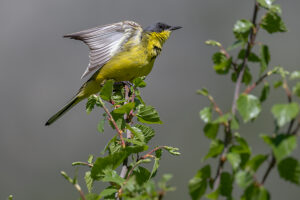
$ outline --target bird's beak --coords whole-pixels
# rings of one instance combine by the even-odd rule
[[[175,30],[182,28],[181,26],[172,26],[168,29],[172,31]]]

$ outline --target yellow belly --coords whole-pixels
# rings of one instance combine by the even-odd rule
[[[129,51],[122,52],[115,56],[99,70],[95,78],[96,82],[100,83],[104,80],[113,79],[116,81],[131,81],[136,78],[141,76],[145,76],[149,74],[152,69],[154,63],[154,59],[148,59],[148,55],[142,50],[140,48],[136,47],[137,48],[133,48]]]

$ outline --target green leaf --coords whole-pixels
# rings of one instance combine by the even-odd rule
[[[201,198],[205,193],[207,186],[207,182],[211,175],[211,169],[209,165],[207,165],[205,166],[199,170],[198,171],[196,175],[190,180],[188,185],[189,191],[189,193],[192,198],[192,200],[197,200]]]
[[[244,44],[244,41],[240,40],[235,41],[232,45],[230,45],[227,49],[227,51],[230,51],[239,47]]]
[[[102,198],[113,195],[118,192],[118,190],[113,188],[108,188],[104,189],[100,194],[101,199]]]
[[[253,184],[248,187],[247,188],[244,193],[241,199],[244,200],[270,200],[270,196],[267,190],[262,186],[258,186],[254,184]]]
[[[217,200],[219,196],[220,192],[219,187],[218,189],[204,196],[207,198],[211,200]]]
[[[148,181],[150,178],[151,173],[148,171],[149,170],[143,167],[139,166],[134,170],[133,174],[135,177],[138,184],[141,185]]]
[[[60,172],[63,177],[69,182],[72,184],[74,184],[74,183],[73,179],[68,176],[66,172],[62,171]]]
[[[200,89],[202,90],[197,90],[197,94],[203,95],[204,96],[208,96],[209,94],[208,90],[205,88]]]
[[[204,43],[211,46],[216,46],[221,47],[222,45],[218,42],[214,40],[208,40]]]
[[[278,170],[280,177],[286,180],[299,185],[300,183],[300,163],[295,159],[291,157],[289,157],[284,159],[278,163]]]
[[[113,90],[114,80],[107,80],[102,88],[100,92],[100,96],[103,100],[108,101],[112,100],[111,99],[112,94]]]
[[[290,75],[290,80],[300,79],[300,71],[293,71]]]
[[[153,167],[151,173],[149,177],[149,179],[155,176],[159,167],[159,162],[160,158],[156,157],[155,156],[154,161]]]
[[[134,78],[133,83],[136,88],[138,87],[141,88],[146,87],[147,84],[146,83],[144,80],[145,80],[145,77],[139,77],[135,79]]]
[[[283,84],[282,80],[279,80],[277,81],[273,84],[274,89],[275,88],[276,89],[282,86]]]
[[[267,135],[261,135],[261,136],[265,143],[269,145],[272,149],[273,153],[275,157],[278,162],[284,158],[290,155],[292,151],[296,148],[297,144],[297,140],[296,136],[283,134],[278,134],[280,135],[275,135],[277,136],[273,138]]]
[[[135,138],[139,140],[141,142],[145,142],[145,138],[143,133],[140,129],[136,127],[132,127],[128,124],[126,124],[126,128],[130,130],[129,131],[133,134]]]
[[[269,49],[267,45],[262,45],[260,51],[260,57],[261,55],[260,63],[260,74],[262,74],[268,67],[268,65],[270,61],[270,54]]]
[[[241,159],[240,154],[232,152],[228,153],[226,157],[229,162],[232,166],[233,169],[236,170],[239,168],[241,161]]]
[[[248,56],[248,60],[251,62],[260,62],[260,59],[255,53],[251,52],[250,53]],[[246,52],[246,50],[245,49],[241,49],[238,55],[238,58],[242,60],[244,59]]]
[[[253,175],[248,171],[241,170],[237,172],[235,176],[236,182],[240,187],[244,189],[250,185],[251,183],[252,185],[253,179]]]
[[[262,19],[261,23],[261,27],[267,31],[267,32],[271,34],[277,32],[286,32],[287,30],[287,29],[284,23],[281,18],[277,13],[273,12],[268,12]]]
[[[212,108],[210,107],[206,107],[202,109],[199,114],[201,119],[206,123],[210,122],[212,119]]]
[[[217,119],[212,122],[213,123],[228,123],[228,122],[231,118],[232,117],[231,113],[225,113],[227,114],[223,114],[223,115],[218,117]]]
[[[84,177],[87,188],[89,193],[93,192],[92,191],[93,184],[93,180],[91,176],[91,172],[89,171],[86,172]]]
[[[143,123],[152,124],[162,124],[162,120],[161,122],[158,112],[157,112],[154,107],[150,106],[142,106],[139,110],[137,114],[138,120],[139,121]]]
[[[122,149],[118,152],[113,153],[105,157],[99,157],[95,162],[91,170],[91,176],[94,180],[98,180],[102,178],[103,178],[104,172],[107,169],[115,170],[124,160],[126,158],[130,155],[134,153],[138,153],[143,151],[147,149],[149,147],[145,146],[126,146],[128,147]]]
[[[125,179],[121,178],[117,173],[117,172],[111,169],[106,169],[102,172],[104,172],[104,176],[101,180],[104,182],[112,182],[117,184],[121,186],[124,183]]]
[[[105,120],[107,119],[104,118],[100,120],[97,126],[97,128],[98,132],[103,133],[104,132],[104,128]]]
[[[143,125],[139,124],[135,124],[135,126],[131,128],[136,128],[140,130],[143,134],[145,139],[144,142],[147,143],[155,136],[155,131],[150,127]]]
[[[85,199],[88,200],[100,200],[101,196],[97,195],[99,194],[94,194],[90,193],[90,194],[85,195]],[[79,199],[82,200],[82,198]]]
[[[13,200],[13,195],[9,195],[8,200]]]
[[[86,106],[86,111],[88,114],[93,110],[96,103],[98,99],[99,98],[95,95],[90,95],[87,101]]]
[[[207,138],[208,137],[210,139],[215,139],[217,135],[219,128],[220,125],[217,123],[207,123],[204,128],[204,132]]]
[[[180,152],[178,152],[179,148],[168,146],[164,146],[163,148],[171,154],[174,155],[180,155]]]
[[[145,143],[143,142],[141,142],[135,139],[123,138],[124,141],[130,143],[134,145],[141,146],[145,145]]]
[[[124,115],[123,114],[119,114],[114,112],[111,112],[111,114],[117,125],[120,130],[123,130],[124,129],[126,124],[124,119]],[[115,127],[110,120],[109,123],[114,130],[115,128]]]
[[[270,88],[269,83],[265,82],[267,83],[264,83],[264,86],[261,92],[260,98],[260,102],[264,102],[267,98],[270,92]]]
[[[231,125],[230,123],[231,127],[232,128],[230,129],[235,130],[239,129],[239,123],[236,117],[234,116],[231,121]]]
[[[247,169],[249,169],[254,172],[258,171],[257,170],[261,165],[262,164],[267,160],[268,157],[269,156],[260,154],[255,156],[250,160],[248,161],[246,165]]]
[[[224,196],[228,198],[231,198],[231,196],[233,188],[233,179],[229,172],[224,172],[221,174],[220,183],[220,193],[223,197]]]
[[[248,20],[243,19],[238,21],[237,21],[235,25],[234,26],[233,30],[235,37],[239,40],[241,40],[246,41],[248,38],[248,36],[252,27],[253,27],[253,24]]]
[[[300,97],[300,82],[298,82],[293,88],[293,92],[296,96]]]
[[[252,80],[252,76],[250,72],[249,67],[246,67],[243,75],[242,82],[246,84],[246,85],[250,85],[249,84]]]
[[[212,59],[215,65],[213,66],[215,67],[213,67],[216,72],[216,73],[220,74],[224,74],[228,73],[229,70],[232,62],[232,58],[227,59],[225,55],[223,53],[219,52],[218,52],[213,55]]]
[[[219,156],[217,155],[221,154],[224,148],[224,145],[222,141],[220,140],[213,140],[210,145],[209,151],[205,157],[204,157],[203,161],[204,161],[209,158]]]
[[[267,8],[267,9],[271,7],[273,2],[275,1],[273,0],[257,0],[257,1],[261,7],[266,8]]]
[[[297,103],[293,102],[294,103],[284,104],[277,104],[273,105],[272,110],[271,110],[274,117],[277,121],[278,125],[281,127],[285,125],[285,124],[289,122],[297,116],[299,112],[299,106]]]
[[[243,119],[245,123],[257,117],[259,114],[261,110],[261,106],[259,100],[254,95],[248,94],[250,95],[245,94],[241,94],[237,101],[237,108]]]
[[[129,114],[131,110],[133,110],[135,106],[135,103],[134,102],[130,102],[130,103],[125,104],[121,106],[120,107],[115,109],[116,110],[113,110],[114,113],[121,114]]]
[[[92,155],[89,155],[87,162],[89,163],[93,163],[93,158],[95,157],[91,154]]]

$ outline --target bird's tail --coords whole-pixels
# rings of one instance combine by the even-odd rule
[[[64,114],[77,104],[83,99],[80,98],[76,95],[72,100],[59,111],[50,118],[45,124],[45,126],[49,126],[50,125],[58,119]]]

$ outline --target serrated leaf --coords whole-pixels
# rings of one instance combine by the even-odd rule
[[[227,59],[225,55],[223,53],[219,52],[218,52],[214,54],[212,60],[213,58],[213,61],[215,65],[213,67],[216,72],[216,73],[220,74],[224,74],[228,73],[229,70],[232,62],[232,58]]]
[[[94,194],[90,193],[90,194],[85,195],[85,200],[100,200],[101,196],[97,195],[99,194]],[[82,200],[81,197],[80,200]]]
[[[252,80],[252,75],[251,75],[249,67],[246,67],[243,75],[242,82],[246,84],[244,85],[249,85],[249,84]]]
[[[144,82],[145,77],[139,77],[135,79],[134,78],[133,83],[135,87],[139,87],[142,88],[147,86],[145,85],[147,85],[145,81]]]
[[[251,52],[250,53],[248,56],[248,60],[251,62],[260,62],[260,59],[255,53]],[[244,59],[246,52],[246,51],[247,50],[244,49],[240,50],[240,51],[238,55],[238,58],[242,60]]]
[[[98,132],[103,133],[104,132],[104,128],[105,120],[107,119],[104,118],[100,120],[97,126],[97,128]]]
[[[142,106],[139,110],[137,114],[138,120],[139,121],[143,123],[152,124],[162,124],[162,121],[161,121],[158,113],[153,106]]]
[[[261,165],[262,164],[267,160],[268,157],[269,156],[260,154],[255,156],[250,160],[248,161],[246,165],[247,169],[252,170],[250,171],[256,172],[257,170]]]
[[[151,173],[149,177],[149,179],[155,176],[159,167],[159,162],[160,158],[155,157],[154,160],[153,168],[152,169]]]
[[[104,182],[112,182],[117,184],[121,186],[124,182],[126,180],[122,178],[116,173],[117,172],[111,169],[106,169],[102,172],[104,172],[104,176],[101,180]]]
[[[202,90],[197,90],[197,94],[203,95],[204,96],[208,96],[209,94],[208,90],[205,88],[200,89]]]
[[[284,104],[277,104],[273,105],[272,110],[271,110],[274,117],[277,121],[278,125],[281,127],[285,125],[285,124],[289,122],[297,116],[299,112],[299,106],[297,103],[293,102],[294,103]]]
[[[133,174],[135,177],[138,184],[141,185],[148,181],[150,177],[151,174],[148,169],[147,169],[143,167],[139,166],[134,170]]]
[[[213,140],[210,145],[209,151],[205,157],[204,157],[203,161],[204,161],[209,158],[219,156],[217,155],[221,154],[224,148],[224,145],[222,141],[220,140]]]
[[[293,71],[290,75],[290,80],[300,79],[300,71]]]
[[[270,196],[267,190],[262,186],[260,186],[252,184],[248,187],[247,188],[244,193],[241,199],[244,200],[270,200]]]
[[[212,119],[212,108],[210,107],[206,107],[202,109],[199,114],[201,119],[206,123],[210,122]]]
[[[221,44],[218,42],[214,40],[208,40],[204,43],[208,45],[221,47]]]
[[[273,34],[271,33],[280,32],[286,32],[287,30],[287,29],[284,23],[281,18],[278,14],[279,13],[272,12],[268,12],[262,19],[261,23],[261,27],[267,31],[267,32]]]
[[[155,132],[151,127],[139,124],[135,124],[135,126],[131,128],[135,128],[134,127],[140,130],[143,134],[145,139],[144,142],[147,143],[155,136]]]
[[[208,123],[205,125],[203,130],[207,138],[208,137],[210,139],[215,139],[217,135],[219,128],[220,125],[217,123]]]
[[[124,115],[123,114],[119,114],[114,112],[111,112],[111,115],[115,121],[119,129],[122,130],[124,129],[126,124],[124,119]],[[109,123],[114,130],[115,128],[115,127],[110,120]]]
[[[114,84],[114,80],[107,80],[102,88],[100,92],[100,96],[103,100],[108,101],[111,99],[113,88]]]
[[[253,25],[249,20],[241,19],[243,20],[238,20],[234,26],[233,30],[235,37],[239,40],[241,40],[246,41],[250,32],[250,31],[253,26]]]
[[[260,60],[260,74],[262,74],[268,67],[268,66],[270,59],[270,54],[269,49],[267,45],[262,45],[260,51],[260,55],[261,59]]]
[[[124,141],[138,146],[142,146],[146,144],[143,142],[141,142],[135,139],[123,138]]]
[[[93,110],[95,105],[97,101],[98,100],[96,95],[90,95],[87,101],[86,106],[86,111],[88,114]]]
[[[289,181],[291,182],[299,185],[300,181],[300,163],[295,159],[291,157],[288,157],[279,162],[277,168],[278,166],[278,170],[280,177],[287,181]]]
[[[293,92],[296,96],[300,97],[300,82],[298,82],[293,88]]]
[[[227,51],[230,51],[239,47],[245,43],[245,42],[241,40],[238,40],[236,41],[231,45],[227,48]]]
[[[241,170],[237,172],[235,176],[236,182],[240,187],[244,189],[250,185],[251,183],[252,185],[253,180],[253,176],[249,171]]]
[[[233,179],[230,173],[226,172],[224,172],[221,174],[220,183],[220,193],[223,197],[224,196],[228,198],[231,198],[231,196],[233,188]]]
[[[270,88],[269,83],[266,82],[264,85],[264,86],[261,92],[260,99],[259,97],[260,102],[264,102],[267,98],[270,92]]]
[[[145,142],[145,137],[143,133],[140,129],[136,127],[132,127],[128,124],[126,124],[126,128],[130,130],[129,131],[133,134],[135,138],[142,142]]]
[[[118,190],[113,188],[106,188],[108,189],[104,189],[100,194],[101,199],[102,198],[113,195],[114,194],[118,192]]]
[[[93,179],[91,177],[91,173],[92,172],[88,171],[86,172],[84,177],[87,188],[89,193],[93,192],[92,191],[93,183]]]
[[[95,162],[91,170],[91,176],[94,180],[98,180],[101,178],[103,178],[104,172],[105,170],[109,169],[113,170],[117,168],[124,160],[126,158],[130,155],[134,153],[142,152],[148,148],[148,146],[126,146],[128,147],[124,148],[117,152],[111,154],[105,157],[99,157]]]
[[[130,103],[125,104],[121,106],[120,107],[113,110],[114,113],[121,114],[129,114],[131,110],[133,110],[135,106],[135,103],[134,102],[130,102]]]
[[[237,101],[237,108],[243,119],[245,123],[257,117],[259,114],[261,110],[261,106],[259,100],[254,95],[248,94],[250,95],[245,94],[241,94]]]
[[[273,138],[267,135],[261,135],[261,136],[265,143],[269,145],[272,149],[273,153],[275,157],[278,162],[284,158],[290,155],[292,151],[296,148],[297,144],[297,140],[296,136],[283,134],[278,134],[280,135],[275,135],[277,136]]]
[[[207,165],[205,166],[199,170],[198,171],[196,175],[190,180],[188,185],[189,191],[190,197],[191,195],[192,200],[197,200],[201,198],[205,193],[207,186],[207,182],[211,175],[211,170],[209,165]]]

